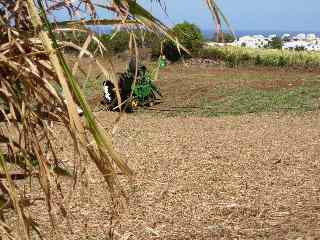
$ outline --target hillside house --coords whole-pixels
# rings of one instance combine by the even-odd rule
[[[310,41],[316,40],[317,36],[316,38],[316,34],[312,33],[308,34],[307,34],[306,38],[309,42]]]
[[[294,50],[299,47],[303,47],[306,48],[307,46],[307,42],[300,40],[296,40],[298,41],[292,41],[283,43],[283,45],[282,49],[293,50]]]
[[[302,33],[299,34],[293,37],[294,40],[297,41],[302,40],[306,40],[306,34]]]
[[[256,35],[254,36],[246,36],[239,38],[239,39],[236,43],[237,47],[238,46],[253,48],[262,48],[268,44],[268,42],[264,36],[262,35]]]

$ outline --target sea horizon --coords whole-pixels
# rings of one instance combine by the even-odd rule
[[[281,36],[284,34],[289,34],[293,36],[298,34],[301,33],[306,33],[304,34],[312,33],[317,34],[315,35],[320,36],[320,30],[261,30],[255,29],[249,30],[242,29],[238,30],[234,30],[237,38],[249,35],[251,36],[254,35],[262,35],[267,36],[272,34],[276,34],[277,36]],[[103,26],[99,25],[101,26],[90,26],[90,28],[98,34],[101,35],[106,34],[110,34],[112,30],[113,29],[109,26]],[[200,29],[204,36],[206,40],[208,40],[212,39],[216,32],[214,29]],[[230,33],[230,30],[223,30],[223,32]]]

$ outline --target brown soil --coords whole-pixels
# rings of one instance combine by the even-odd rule
[[[280,69],[258,67],[242,67],[238,69],[224,67],[223,65],[190,65],[184,66],[175,64],[163,70],[157,83],[159,86],[164,96],[162,106],[184,106],[199,105],[204,96],[209,101],[219,100],[225,96],[219,91],[222,89],[232,92],[247,88],[254,88],[258,90],[273,91],[283,89],[290,89],[302,86],[320,86],[320,81],[307,78],[319,79],[320,73],[315,71],[309,72],[296,70]]]
[[[128,197],[128,210],[118,219],[113,219],[114,228],[113,237],[120,240],[147,239],[179,240],[188,239],[320,239],[320,133],[320,113],[315,112],[306,114],[270,114],[235,116],[227,116],[216,118],[186,117],[171,117],[148,114],[131,114],[125,115],[114,138],[115,147],[127,161],[136,174],[131,183],[122,178],[125,193]],[[237,70],[221,67],[185,66],[169,66],[163,73],[158,83],[164,95],[163,106],[197,104],[199,97],[206,95],[212,99],[220,97],[211,91],[220,86],[237,89],[242,86],[252,86],[258,89],[288,88],[304,84],[299,73],[289,73],[284,70],[280,70],[274,73],[272,69],[247,69],[246,73]],[[94,165],[90,163],[88,167],[88,188],[76,187],[69,206],[70,222],[59,216],[57,223],[60,232],[68,239],[108,239],[111,213],[109,196],[106,185]],[[64,159],[73,159],[74,147],[67,134],[56,125],[55,134],[62,147],[58,157]],[[100,112],[95,113],[99,122],[109,131],[118,113]],[[51,225],[45,209],[40,212],[36,205],[33,211],[42,229],[49,229]],[[247,81],[245,74],[256,74],[257,81]],[[269,83],[262,83],[259,76],[270,75]],[[91,102],[94,107],[101,100],[95,96]],[[71,182],[65,179],[60,179],[63,188]],[[68,196],[68,191],[63,190],[63,195]],[[77,181],[84,181],[80,174]]]
[[[302,115],[281,115],[277,114],[214,118],[182,117],[165,117],[140,114],[136,115],[125,115],[115,136],[114,141],[116,148],[129,163],[136,174],[130,185],[123,180],[124,188],[128,198],[128,212],[124,213],[115,228],[114,239],[162,239],[166,240],[189,239],[320,239],[320,134],[315,130],[320,128],[320,113]],[[74,201],[70,204],[72,234],[66,239],[107,239],[110,221],[110,198],[99,174],[93,165],[89,164],[89,188],[75,190]],[[109,130],[116,113],[99,112],[96,118]],[[65,158],[72,157],[72,145],[68,146],[68,141],[64,141],[64,150],[60,154]],[[50,224],[42,212],[37,214],[43,226]],[[67,231],[67,221],[61,220],[59,227],[65,235]],[[67,138],[65,132],[57,131],[62,140]]]
[[[229,117],[211,119],[203,118],[173,118],[157,119],[147,116],[129,117],[122,127],[116,138],[117,146],[120,152],[126,152],[132,167],[136,170],[137,176],[134,187],[130,192],[130,205],[131,215],[121,228],[122,233],[129,231],[138,239],[289,239],[320,239],[320,150],[320,136],[316,130],[320,127],[319,114],[300,116],[276,115]]]

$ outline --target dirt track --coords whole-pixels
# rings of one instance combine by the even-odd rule
[[[120,124],[120,128],[115,137],[115,146],[130,163],[137,175],[131,187],[124,187],[129,199],[129,214],[124,215],[120,225],[116,228],[115,239],[150,239],[174,240],[179,239],[320,239],[320,131],[320,113],[300,115],[250,115],[234,117],[209,118],[157,117],[143,114],[127,115]],[[91,184],[90,187],[91,204],[79,211],[79,206],[70,206],[73,214],[76,239],[84,239],[84,216],[88,217],[88,235],[95,239],[105,239],[108,224],[109,210],[108,199],[102,184]],[[100,112],[97,116],[100,122],[108,127],[115,114]],[[93,167],[91,171],[92,176],[98,176]],[[94,177],[90,180],[96,183],[98,179]],[[80,191],[76,197],[83,197]]]

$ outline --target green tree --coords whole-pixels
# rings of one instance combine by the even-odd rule
[[[276,49],[282,49],[283,43],[281,38],[278,37],[272,38],[271,42],[270,40],[267,46],[267,48]]]
[[[111,35],[109,35],[105,36],[103,40],[105,45],[111,52],[115,54],[123,52],[128,49],[130,38],[130,36],[128,32],[126,31],[119,31],[114,34],[113,32]]]
[[[285,42],[289,42],[290,41],[290,37],[288,36],[284,36],[286,37],[283,37],[282,41]]]
[[[184,22],[180,24],[178,24],[172,29],[179,41],[191,54],[196,55],[200,52],[199,51],[202,47],[204,40],[203,34],[202,33],[200,29],[195,24],[187,23],[189,22]],[[167,58],[172,61],[176,61],[180,59],[182,57],[180,56],[186,57],[190,57],[190,54],[182,50],[181,49],[180,53],[176,45],[176,44],[171,41],[165,41],[163,51]]]

